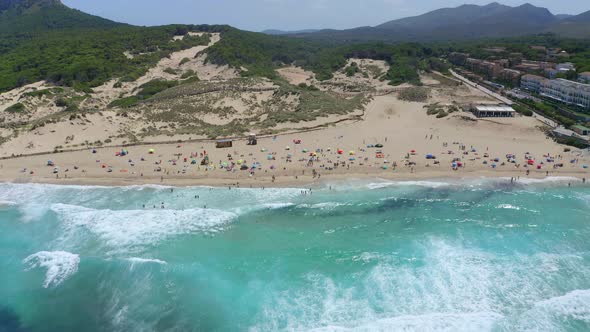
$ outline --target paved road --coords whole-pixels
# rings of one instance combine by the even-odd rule
[[[452,70],[450,70],[451,74],[466,84],[471,86],[489,95],[494,98],[499,100],[503,103],[510,105],[515,104],[511,100],[484,87],[471,81],[464,77],[458,74]]]

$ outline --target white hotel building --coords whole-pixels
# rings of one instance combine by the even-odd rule
[[[542,77],[534,75],[524,75],[521,79],[521,87],[528,90],[538,93],[543,96],[548,97],[567,104],[575,105],[586,108],[590,108],[590,84],[585,84],[563,79],[558,79],[552,80]]]

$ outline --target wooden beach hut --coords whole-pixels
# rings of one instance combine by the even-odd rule
[[[224,139],[220,140],[217,140],[216,143],[216,148],[229,148],[233,147],[233,141],[230,139]]]

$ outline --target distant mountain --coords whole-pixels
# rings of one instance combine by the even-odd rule
[[[575,16],[571,16],[561,20],[549,28],[549,31],[561,36],[571,37],[576,38],[590,38],[590,10],[581,14]]]
[[[572,16],[566,18],[565,21],[570,22],[589,23],[590,23],[590,10],[588,11],[587,11],[578,15]]]
[[[268,35],[292,35],[299,34],[312,33],[320,31],[319,29],[310,29],[291,31],[287,31],[270,29],[269,30],[265,30],[261,32]]]
[[[362,27],[345,30],[323,30],[309,34],[298,34],[299,37],[345,41],[362,41],[375,40],[396,42],[397,41],[437,41],[488,38],[511,37],[550,32],[562,23],[586,22],[585,14],[576,16],[554,15],[547,9],[527,4],[515,7],[511,7],[494,2],[484,6],[472,5],[464,5],[454,8],[445,8],[432,11],[422,15],[390,21],[374,27]],[[577,27],[571,32],[562,26],[561,33],[566,36],[574,35],[578,38],[583,32]]]
[[[570,18],[574,16],[575,15],[565,14],[556,14],[555,16],[558,20],[562,20]]]
[[[87,28],[106,27],[120,25],[118,23],[102,18],[84,13],[80,11],[70,8],[62,4],[60,0],[0,0],[0,33],[26,32],[46,30],[51,29],[74,28]]]
[[[463,5],[456,8],[446,8],[440,9],[418,16],[404,18],[387,22],[377,26],[378,29],[395,29],[399,28],[416,29],[434,29],[442,27],[463,24],[469,24],[477,20],[506,12],[513,8],[496,3],[492,3],[486,6],[468,5]]]

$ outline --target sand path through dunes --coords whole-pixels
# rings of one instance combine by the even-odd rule
[[[172,53],[169,57],[162,58],[155,66],[148,70],[146,74],[132,82],[122,82],[122,87],[114,88],[115,84],[119,82],[119,78],[114,79],[100,86],[93,89],[92,98],[87,99],[80,107],[103,109],[113,101],[120,98],[133,95],[137,88],[144,84],[156,79],[169,80],[176,80],[180,79],[183,73],[190,69],[195,70],[186,64],[180,65],[181,61],[185,58],[189,58],[189,63],[193,63],[193,67],[197,69],[195,71],[199,77],[206,76],[202,71],[200,74],[197,67],[208,68],[202,63],[205,59],[201,57],[195,58],[197,54],[214,45],[222,39],[220,33],[210,33],[210,44],[198,46]],[[166,72],[168,68],[173,69],[176,73],[170,73]]]

